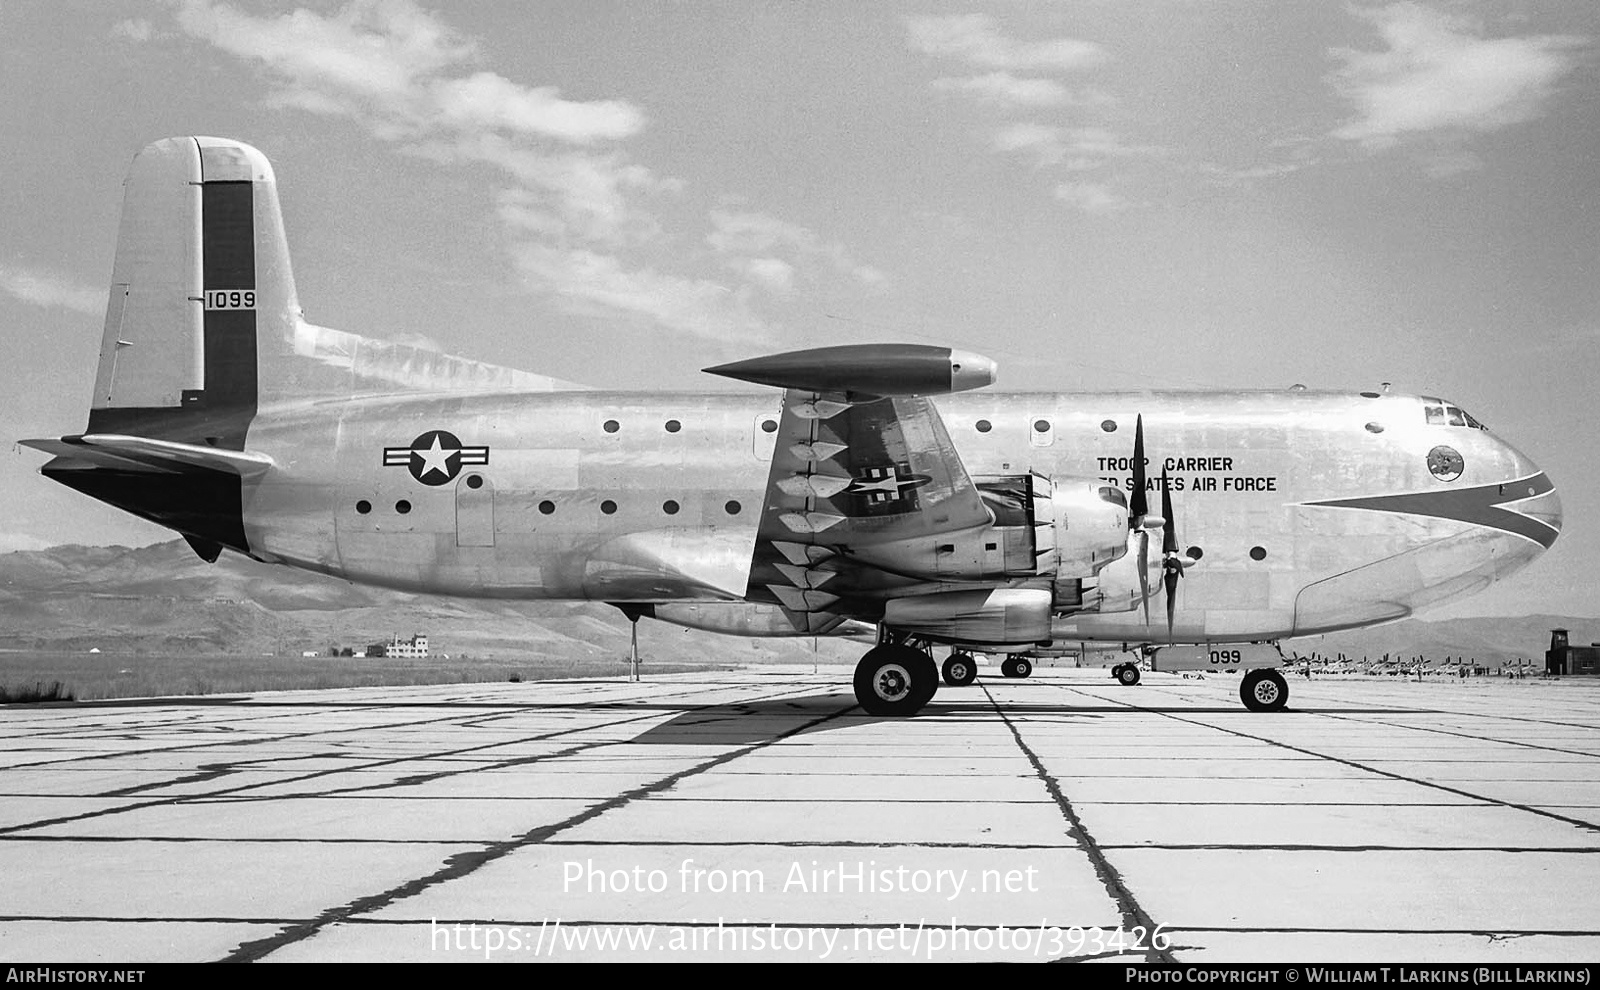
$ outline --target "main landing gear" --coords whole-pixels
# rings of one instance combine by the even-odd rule
[[[1255,712],[1265,712],[1280,711],[1285,708],[1288,698],[1288,688],[1285,680],[1277,669],[1265,668],[1249,670],[1243,676],[1240,691],[1241,699],[1248,710]]]
[[[977,675],[977,665],[974,657],[969,653],[953,650],[942,666],[942,674],[945,684],[954,687],[963,687],[973,683]]]
[[[926,651],[901,643],[882,643],[866,653],[856,667],[853,685],[858,702],[868,714],[879,716],[909,716],[920,710],[935,695],[941,675],[932,658]]]
[[[1139,684],[1141,676],[1139,667],[1134,663],[1125,662],[1112,667],[1112,675],[1118,682],[1125,686],[1133,686]]]
[[[1010,678],[1025,678],[1031,675],[1033,668],[1031,661],[1025,657],[1011,654],[1001,665],[1001,671],[1004,676]]]

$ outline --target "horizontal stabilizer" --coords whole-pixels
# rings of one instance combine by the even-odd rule
[[[91,434],[82,436],[20,441],[23,445],[61,457],[87,462],[100,466],[126,470],[146,469],[181,473],[187,470],[202,469],[235,474],[244,479],[254,478],[274,466],[274,460],[262,454],[116,434]]]

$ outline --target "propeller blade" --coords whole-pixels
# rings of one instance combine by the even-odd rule
[[[1163,536],[1163,553],[1164,557],[1176,554],[1178,549],[1172,499],[1167,471],[1164,466],[1161,479],[1162,495]]]
[[[1143,517],[1148,513],[1148,502],[1146,492],[1146,477],[1144,465],[1145,458],[1142,419],[1142,413],[1136,417],[1136,430],[1133,457],[1133,490],[1130,500],[1130,518],[1132,525],[1140,525]]]
[[[1148,532],[1141,529],[1139,533],[1139,560],[1137,566],[1138,571],[1146,626],[1150,625],[1149,604],[1149,596],[1150,592],[1147,568],[1147,557],[1149,538]]]
[[[1166,597],[1166,613],[1168,636],[1170,642],[1174,637],[1175,595],[1177,581],[1181,574],[1181,570],[1168,570],[1164,577]]]
[[[1163,524],[1163,581],[1169,642],[1173,637],[1177,585],[1183,574],[1184,565],[1178,551],[1178,545],[1168,472],[1164,467],[1161,476]]]

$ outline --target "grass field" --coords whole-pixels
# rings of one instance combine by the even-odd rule
[[[470,659],[316,658],[216,655],[184,656],[19,652],[0,652],[0,704],[11,697],[19,701],[50,700],[50,688],[59,681],[58,694],[82,701],[117,698],[238,693],[259,691],[403,685],[546,680],[575,677],[626,678],[627,663],[611,660]],[[640,663],[643,674],[720,669],[725,665],[654,664],[646,658]],[[43,698],[30,697],[42,686]]]

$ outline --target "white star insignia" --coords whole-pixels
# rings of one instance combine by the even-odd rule
[[[458,453],[456,449],[447,449],[442,447],[439,436],[435,434],[432,448],[424,450],[414,450],[414,454],[422,458],[423,465],[418,477],[423,478],[436,471],[448,476],[450,472],[447,461],[449,457]]]

